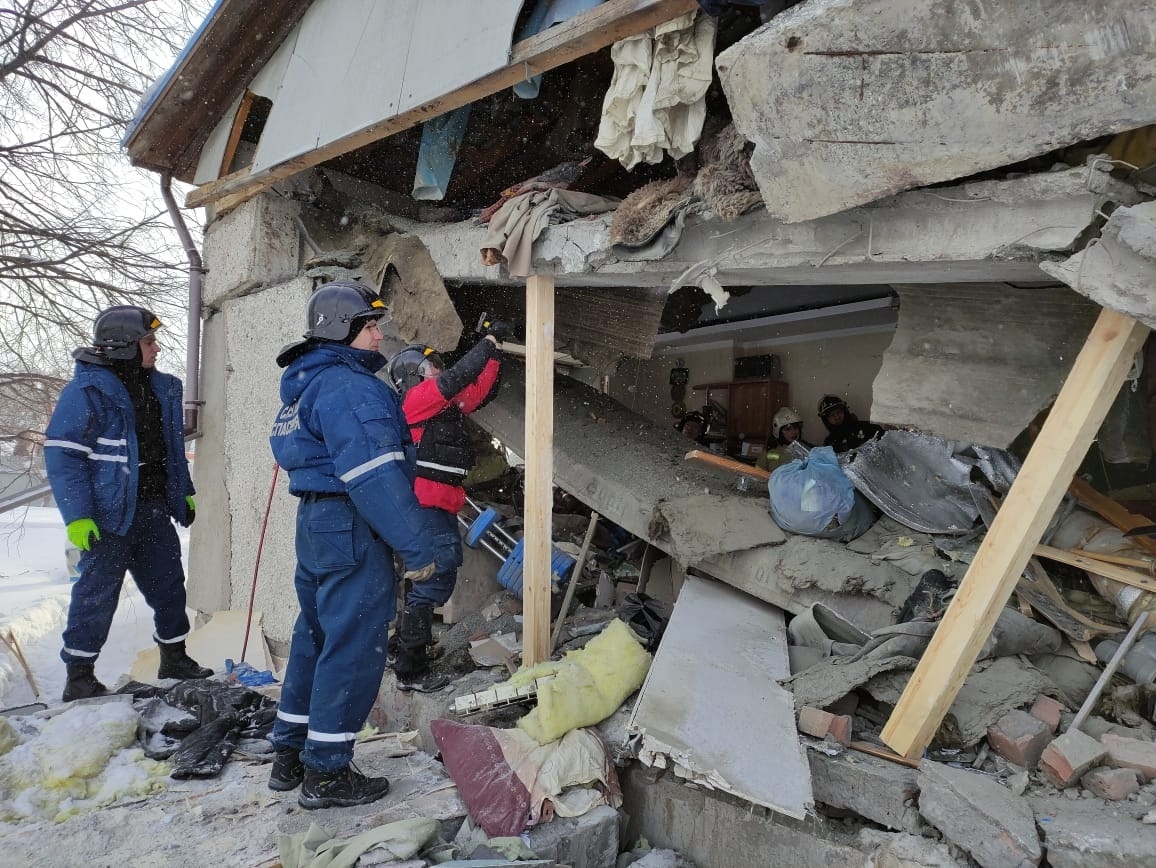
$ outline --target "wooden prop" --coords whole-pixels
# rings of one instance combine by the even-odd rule
[[[921,757],[959,691],[1041,537],[1120,388],[1134,356],[1148,334],[1148,327],[1125,315],[1104,308],[1099,315],[1015,481],[940,624],[881,734],[883,742],[912,761]]]
[[[523,665],[528,667],[547,660],[551,653],[551,611],[553,474],[554,280],[552,275],[531,275],[526,283],[526,330],[527,334],[525,424],[525,507],[523,593],[524,626]]]

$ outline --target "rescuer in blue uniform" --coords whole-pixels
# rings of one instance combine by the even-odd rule
[[[162,324],[149,310],[121,304],[101,312],[94,322],[94,345],[75,350],[75,378],[63,389],[46,432],[44,456],[48,477],[71,542],[81,551],[79,580],[73,585],[61,656],[68,669],[63,701],[103,695],[108,689],[95,677],[94,664],[108,637],[126,571],[130,573],[154,615],[154,638],[161,650],[158,677],[182,679],[207,677],[213,673],[187,656],[184,642],[190,629],[179,540],[171,520],[188,527],[195,519],[194,493],[184,449],[181,380],[154,369],[159,349],[154,333]]]
[[[414,495],[414,448],[395,392],[374,374],[385,365],[377,322],[386,312],[383,302],[367,286],[345,279],[320,286],[308,301],[305,339],[283,348],[276,361],[283,368],[280,409],[269,440],[278,463],[288,472],[290,492],[297,497],[295,586],[300,606],[275,725],[270,739],[277,750],[268,786],[287,791],[300,784],[299,804],[308,809],[366,804],[386,795],[388,779],[367,777],[352,766],[353,743],[376,699],[385,667],[388,625],[395,611],[395,553],[404,566],[403,578],[423,582],[434,574],[434,557],[423,514]]]

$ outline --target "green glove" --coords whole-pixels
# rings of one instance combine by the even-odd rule
[[[95,535],[97,541],[101,539],[99,529],[92,518],[82,518],[69,523],[66,528],[68,537],[73,546],[83,551],[89,551],[91,547],[91,536]]]
[[[192,495],[187,495],[185,499],[188,509],[188,514],[186,526],[191,526],[195,519],[196,511],[196,504]]]

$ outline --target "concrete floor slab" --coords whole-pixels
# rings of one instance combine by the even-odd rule
[[[691,576],[685,582],[626,729],[642,736],[638,757],[648,765],[673,766],[678,775],[798,819],[804,819],[812,802],[810,771],[796,732],[792,697],[777,681],[789,676],[784,613],[728,586]]]

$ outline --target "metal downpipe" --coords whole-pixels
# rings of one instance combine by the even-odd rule
[[[163,174],[161,180],[161,190],[169,215],[184,248],[189,264],[189,293],[186,350],[186,371],[184,389],[184,432],[187,440],[198,435],[200,427],[200,408],[204,405],[200,393],[200,364],[201,312],[203,293],[203,281],[206,270],[171,190],[171,175]]]

